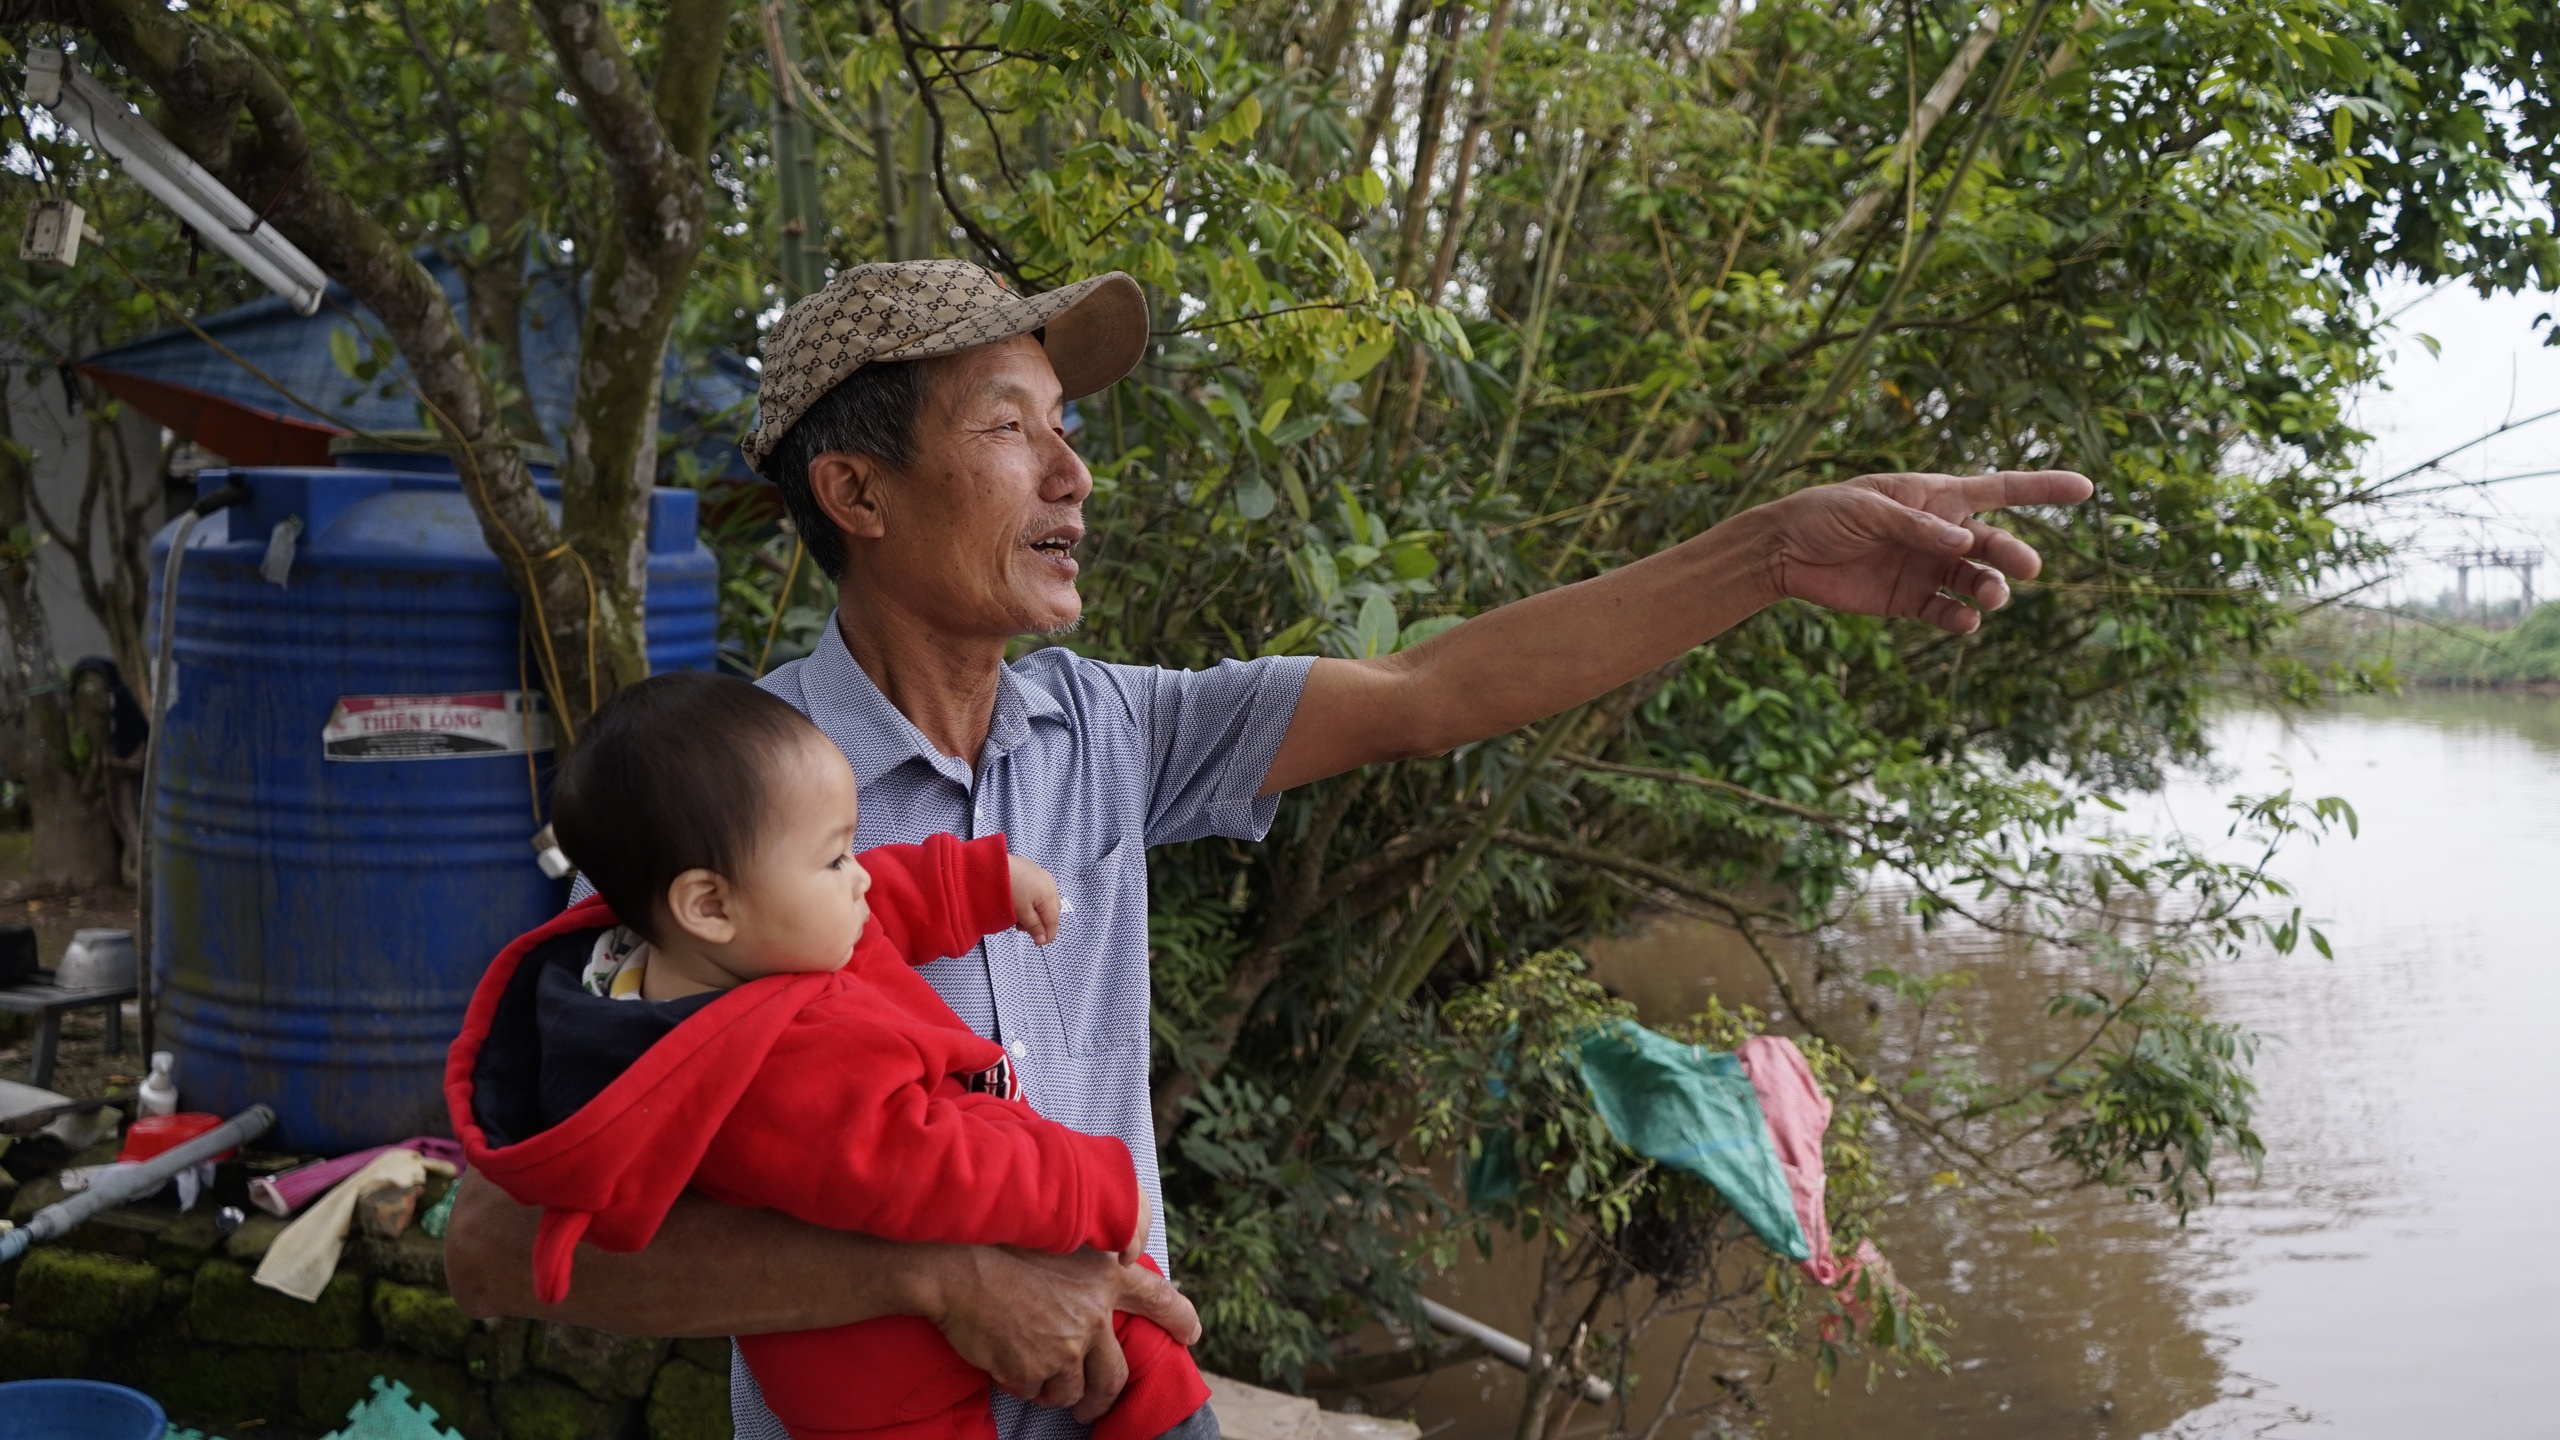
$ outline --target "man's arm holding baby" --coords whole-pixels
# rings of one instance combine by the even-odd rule
[[[710,1337],[821,1328],[892,1315],[918,1315],[935,1322],[960,1354],[1012,1394],[1073,1410],[1089,1422],[1115,1401],[1128,1375],[1110,1327],[1115,1309],[1147,1317],[1188,1345],[1199,1338],[1199,1321],[1189,1302],[1162,1276],[1095,1251],[1059,1256],[981,1246],[907,1245],[806,1225],[774,1212],[738,1209],[689,1195],[679,1198],[649,1248],[627,1255],[580,1247],[576,1287],[563,1305],[541,1306],[534,1300],[532,1253],[538,1214],[474,1174],[464,1176],[446,1241],[445,1264],[455,1299],[469,1315],[543,1318],[628,1334]]]

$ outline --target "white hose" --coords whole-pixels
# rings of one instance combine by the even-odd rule
[[[159,758],[173,672],[174,619],[183,558],[195,527],[206,516],[249,497],[246,488],[235,482],[199,499],[181,518],[164,565],[158,644],[151,659],[152,673],[149,678],[150,722],[146,738],[138,823],[137,882],[138,931],[136,993],[140,1053],[149,1057],[155,1049],[153,970],[156,932],[153,874],[156,848],[156,805]]]

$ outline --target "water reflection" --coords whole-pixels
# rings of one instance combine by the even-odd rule
[[[2364,838],[2293,850],[2279,865],[2338,956],[2258,957],[2208,977],[2215,1012],[2270,1036],[2258,1066],[2264,1177],[2233,1176],[2221,1204],[2181,1231],[2167,1215],[2086,1193],[2032,1204],[1932,1191],[1924,1155],[1897,1157],[1911,1184],[1883,1229],[1903,1279],[1950,1311],[1952,1372],[1812,1395],[1809,1375],[1782,1369],[1769,1393],[1768,1433],[1777,1440],[2092,1437],[2560,1435],[2560,1311],[2546,1293],[2560,1276],[2542,1227],[2560,1183],[2560,1100],[2547,1047],[2560,1011],[2560,956],[2548,899],[2560,882],[2560,701],[2517,695],[2433,695],[2348,704],[2285,724],[2259,713],[2228,716],[2217,729],[2218,771],[2184,777],[2127,822],[2219,836],[2228,795],[2282,788],[2349,797],[2361,814]],[[1594,952],[1597,972],[1654,1019],[1692,1012],[1708,994],[1768,1007],[1775,1000],[1747,953],[1709,928],[1667,923]],[[2051,959],[1988,940],[1936,938],[1924,953],[1979,976],[1956,1000],[1992,1068],[2018,1059],[2058,975]],[[1447,1440],[1507,1438],[1520,1395],[1517,1375],[1480,1365],[1370,1396],[1371,1404],[1410,1405]],[[1525,1323],[1530,1264],[1508,1251],[1440,1287],[1453,1305],[1515,1329]],[[1883,1030],[1854,984],[1822,987],[1826,1026],[1890,1053],[1973,1043],[1965,1032]],[[1914,953],[1912,931],[1894,915],[1872,913],[1827,939],[1844,974]],[[1638,1373],[1666,1374],[1666,1354],[1639,1358]]]

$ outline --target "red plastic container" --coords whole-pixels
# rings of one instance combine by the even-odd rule
[[[118,1161],[137,1163],[151,1159],[224,1124],[222,1116],[199,1112],[182,1112],[163,1116],[147,1116],[136,1119],[128,1129]],[[237,1152],[233,1150],[211,1158],[219,1160],[232,1158]]]

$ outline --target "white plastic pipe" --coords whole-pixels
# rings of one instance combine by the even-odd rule
[[[91,1187],[36,1212],[26,1225],[0,1234],[0,1264],[19,1257],[33,1243],[56,1239],[102,1211],[154,1191],[179,1172],[260,1137],[273,1125],[275,1113],[263,1103],[254,1105],[210,1131],[146,1161],[98,1175]]]
[[[1525,1372],[1530,1368],[1530,1350],[1525,1342],[1426,1297],[1421,1303],[1426,1317],[1433,1327],[1447,1333],[1475,1340],[1494,1358]],[[1611,1382],[1597,1377],[1586,1377],[1582,1386],[1584,1400],[1596,1405],[1609,1403],[1614,1393]]]

